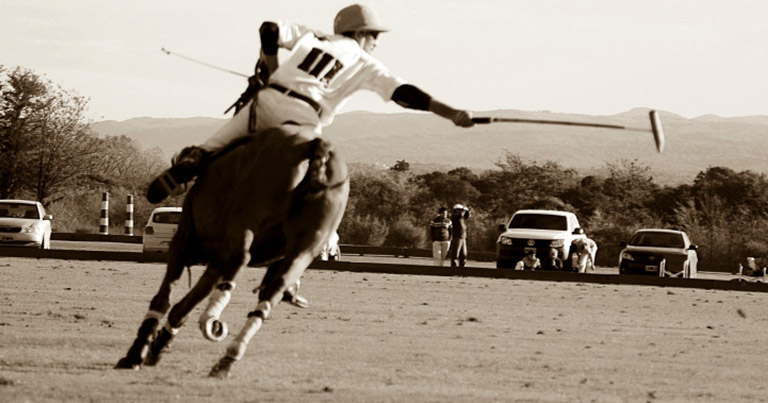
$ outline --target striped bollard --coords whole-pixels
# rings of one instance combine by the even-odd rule
[[[99,233],[104,235],[108,235],[109,229],[108,231],[109,223],[108,213],[109,207],[109,193],[103,191],[102,196],[101,210],[100,217],[100,226]]]
[[[134,217],[134,213],[133,196],[128,194],[127,199],[126,209],[125,228],[125,235],[133,236]]]

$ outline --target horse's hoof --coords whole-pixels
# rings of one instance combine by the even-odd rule
[[[160,359],[160,356],[154,354],[150,351],[144,361],[144,365],[149,366],[155,366],[159,363]]]
[[[300,308],[307,308],[309,305],[308,300],[302,296],[297,294],[292,297],[288,302],[293,305]]]
[[[203,334],[206,339],[215,342],[219,342],[225,339],[228,334],[228,327],[226,323],[222,322],[215,318],[209,318],[203,323],[201,323],[201,329]]]
[[[213,366],[208,376],[213,378],[224,379],[229,378],[230,374],[231,366],[236,360],[227,356],[223,356],[217,364]]]
[[[137,362],[135,359],[131,359],[128,357],[122,357],[114,367],[114,369],[126,369],[139,370],[141,366],[141,362]]]

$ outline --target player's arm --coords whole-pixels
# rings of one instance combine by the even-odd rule
[[[280,33],[279,27],[277,23],[269,21],[265,21],[260,27],[261,51],[260,59],[263,64],[262,68],[266,67],[268,76],[277,69],[278,65],[277,55],[278,49],[278,41]]]
[[[454,108],[435,99],[415,86],[408,84],[403,84],[396,88],[391,99],[401,106],[411,109],[429,111],[449,120],[458,126],[466,127],[470,127],[474,125],[471,114],[467,111],[454,109]]]

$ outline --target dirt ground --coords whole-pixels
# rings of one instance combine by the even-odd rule
[[[223,318],[229,323],[231,335],[219,345],[203,339],[197,327],[198,307],[159,366],[138,371],[113,370],[113,366],[128,348],[165,270],[162,264],[1,258],[0,263],[0,400],[4,402],[122,401],[333,402],[768,402],[768,312],[768,293],[494,279],[374,274],[311,270],[305,274],[302,292],[311,302],[307,310],[281,304],[273,312],[227,380],[210,379],[206,376],[256,303],[251,290],[258,285],[263,269],[249,269],[241,274],[232,301]],[[173,297],[178,300],[188,288],[186,274]],[[193,281],[201,274],[202,267],[192,269]]]

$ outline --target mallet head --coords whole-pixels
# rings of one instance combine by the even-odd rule
[[[655,141],[656,147],[659,153],[663,152],[665,141],[663,129],[659,115],[656,110],[651,110],[649,113],[653,135]]]

